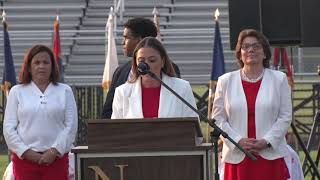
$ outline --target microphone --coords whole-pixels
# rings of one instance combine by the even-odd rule
[[[139,75],[144,75],[149,74],[150,70],[150,68],[148,64],[142,61],[138,64],[137,69],[137,71]]]

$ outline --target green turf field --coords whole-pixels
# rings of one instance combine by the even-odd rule
[[[8,163],[8,155],[0,155],[0,176],[2,180],[2,176],[5,170]]]

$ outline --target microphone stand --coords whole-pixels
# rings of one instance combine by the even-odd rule
[[[221,135],[228,140],[244,153],[252,160],[255,161],[257,160],[255,156],[254,156],[249,152],[245,150],[237,143],[231,138],[230,138],[226,132],[225,132],[220,128],[213,122],[212,121],[217,121],[213,119],[209,122],[208,118],[195,108],[172,89],[167,85],[159,78],[152,72],[149,69],[148,65],[146,63],[142,63],[147,67],[138,68],[138,73],[142,75],[148,74],[149,75],[153,78],[159,82],[167,89],[177,97],[186,105],[196,113],[207,123],[213,128],[214,128],[213,132],[210,133],[212,141],[216,141],[214,143],[215,163],[215,180],[219,180],[218,165],[218,137]]]
[[[211,133],[210,131],[211,142],[212,142],[214,146],[213,148],[214,148],[215,164],[215,180],[219,180],[220,178],[219,174],[219,170],[218,165],[219,165],[218,156],[218,142],[220,134],[220,133],[215,127]],[[253,157],[255,158],[254,155]],[[251,159],[254,160],[256,159]]]

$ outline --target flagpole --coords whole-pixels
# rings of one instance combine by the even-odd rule
[[[160,24],[159,13],[157,9],[156,10],[156,6],[154,6],[154,8],[152,12],[153,16],[154,14],[153,20],[157,30],[157,36],[156,38],[161,42],[160,28]]]
[[[209,82],[209,87],[208,104],[208,119],[211,119],[212,113],[212,108],[214,96],[215,87],[216,85],[216,81],[214,81],[211,77],[211,80]],[[218,18],[219,16],[219,11],[220,10],[216,9],[213,14],[215,24],[216,24],[215,28],[217,28],[219,24]],[[211,128],[208,123],[206,126],[206,142],[208,142],[210,141],[209,136],[210,138],[210,130],[213,128]],[[213,68],[211,73],[212,74],[213,72]],[[214,35],[217,36],[217,34]],[[216,43],[215,41],[214,43]],[[213,61],[212,63],[214,63]]]
[[[5,92],[5,96],[8,97],[9,93],[9,91],[7,89]]]
[[[64,68],[63,61],[61,56],[62,56],[61,48],[60,31],[60,22],[59,13],[59,9],[57,9],[56,16],[55,21],[54,19],[54,23],[53,42],[52,47],[55,60],[59,68],[59,72],[61,77],[60,82],[64,82]]]
[[[110,7],[110,10],[108,18],[105,29],[105,38],[109,41],[105,41],[105,56],[106,54],[105,61],[105,65],[102,80],[102,86],[105,91],[107,91],[109,88],[111,84],[112,78],[114,72],[118,66],[119,65],[117,55],[115,38],[114,37],[114,28],[113,24],[114,20],[114,11],[113,7]]]
[[[5,80],[3,79],[4,84],[2,86],[3,89],[6,97],[8,97],[9,91],[6,84]],[[2,16],[2,22],[4,30],[6,27],[7,29],[5,22],[5,18],[6,14],[4,9],[3,11]]]
[[[13,59],[11,49],[10,41],[8,31],[8,27],[5,17],[6,19],[6,14],[4,10],[3,9],[2,16],[3,31],[4,53],[4,62],[3,77],[3,81],[1,87],[1,88],[4,92],[6,97],[8,97],[10,88],[14,86],[16,83],[16,75],[15,73]]]
[[[6,14],[4,9],[3,11],[2,14],[2,23],[6,22],[5,21]]]
[[[5,82],[4,82],[3,86],[4,92],[6,97],[8,97],[9,91]],[[2,16],[2,22],[4,27],[2,28],[7,28],[5,24],[5,18],[6,14],[4,9],[3,11]],[[3,81],[5,81],[4,79]]]

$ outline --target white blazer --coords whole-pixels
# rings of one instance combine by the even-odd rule
[[[258,139],[264,139],[269,142],[272,146],[271,148],[267,148],[258,153],[265,159],[271,160],[283,157],[288,153],[286,145],[285,136],[292,119],[292,112],[291,91],[285,74],[281,72],[269,69],[265,69],[264,75],[261,84],[256,100],[255,107],[255,115],[256,137]],[[246,99],[241,80],[240,71],[239,70],[222,75],[218,80],[213,107],[213,113],[212,117],[217,120],[216,122],[218,126],[228,133],[229,136],[237,142],[239,142],[241,138],[247,138],[247,122],[248,116]],[[228,140],[224,139],[224,143],[222,153],[222,161],[234,164],[240,163],[244,159],[245,155]]]
[[[113,103],[113,108],[112,119],[133,118],[143,118],[142,103],[141,79],[139,77],[135,83],[126,83],[116,88]],[[169,117],[198,117],[198,115],[194,112],[179,99],[176,97],[168,90],[165,87],[161,86],[159,107],[158,114],[158,118]],[[162,73],[162,81],[170,87],[194,107],[196,108],[196,105],[191,86],[187,81],[173,77],[170,77]]]

